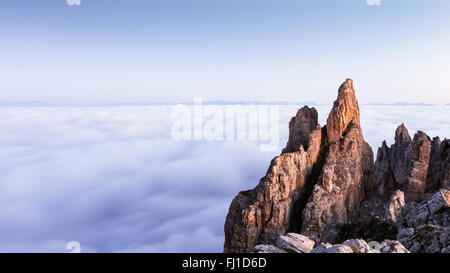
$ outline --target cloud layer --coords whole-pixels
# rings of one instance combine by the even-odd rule
[[[0,251],[67,252],[66,245],[69,241],[79,241],[83,252],[215,252],[223,250],[223,225],[229,204],[238,191],[252,188],[265,173],[271,159],[278,152],[262,152],[258,142],[240,141],[223,142],[211,141],[173,141],[170,136],[172,121],[170,117],[171,106],[128,107],[0,107],[0,214]],[[431,136],[450,136],[450,125],[446,117],[450,116],[450,107],[408,106],[361,106],[361,116],[364,135],[376,153],[376,149],[385,138],[391,144],[396,126],[404,121],[412,136],[415,130],[421,129]],[[298,108],[294,106],[282,106],[280,115],[281,147],[287,141],[288,121]],[[320,123],[324,125],[330,106],[318,106]]]

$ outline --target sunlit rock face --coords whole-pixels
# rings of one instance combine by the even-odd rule
[[[295,117],[291,119],[289,126],[289,140],[281,155],[272,160],[269,170],[255,189],[239,193],[231,204],[225,225],[225,252],[236,252],[249,251],[256,245],[263,243],[269,244],[274,242],[278,235],[291,231],[299,232],[303,229],[309,233],[317,233],[329,222],[335,219],[341,220],[356,217],[363,194],[362,182],[364,169],[373,165],[372,152],[369,146],[364,142],[359,124],[359,109],[352,80],[348,79],[339,89],[338,97],[328,119],[327,125],[321,128],[317,121],[318,117],[316,109],[305,106],[298,111]],[[323,202],[326,206],[313,206],[319,202]]]
[[[384,241],[384,251],[399,249],[403,252],[449,252],[448,241],[448,194],[450,166],[450,142],[446,140],[441,142],[439,138],[430,139],[424,132],[418,131],[412,140],[405,125],[401,124],[395,132],[395,143],[389,148],[384,141],[378,151],[375,164],[372,149],[363,137],[360,121],[360,112],[352,79],[347,79],[339,88],[337,98],[329,115],[325,126],[319,126],[317,109],[305,106],[290,120],[288,142],[281,154],[273,159],[266,174],[254,189],[241,192],[232,200],[225,224],[224,252],[248,252],[268,248],[287,250],[279,244],[287,238],[287,234],[300,234],[295,236],[313,241],[318,248],[333,249],[329,243],[338,244],[351,240]],[[419,231],[418,222],[432,226],[432,233],[436,242],[432,246],[420,247],[411,238]],[[429,209],[429,218],[437,218],[431,223],[413,217],[418,210],[423,211],[436,203],[440,210],[432,213]],[[397,237],[406,244],[407,250],[400,242],[396,241]]]
[[[332,222],[345,224],[356,222],[358,218],[360,204],[364,197],[364,171],[373,167],[373,152],[364,140],[360,124],[360,112],[352,80],[348,79],[339,88],[338,97],[334,104],[327,121],[326,130],[327,140],[324,147],[327,151],[321,171],[310,198],[303,211],[302,233],[309,235],[316,240],[320,240],[320,236],[325,227]]]
[[[278,236],[285,233],[291,228],[298,224],[298,216],[301,211],[299,204],[306,202],[306,192],[310,186],[312,173],[315,168],[319,154],[322,140],[322,130],[317,122],[317,111],[313,108],[306,107],[299,110],[297,114],[290,122],[290,129],[291,135],[288,143],[282,154],[273,159],[266,175],[253,190],[241,192],[233,199],[225,224],[225,238],[224,252],[248,252],[255,246],[264,242],[268,244],[274,243]]]

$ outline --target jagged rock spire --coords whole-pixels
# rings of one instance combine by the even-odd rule
[[[364,180],[369,179],[365,174],[371,174],[373,167],[373,153],[369,145],[364,141],[359,119],[360,115],[358,103],[356,98],[352,79],[347,79],[339,89],[339,93],[328,118],[326,127],[327,143],[325,147],[327,151],[321,173],[310,198],[303,212],[302,233],[320,241],[321,234],[326,226],[331,223],[348,224],[357,221],[358,217],[360,204],[364,197]]]
[[[400,189],[404,191],[407,199],[420,199],[425,192],[427,176],[432,144],[428,136],[424,132],[419,131],[414,135],[414,139],[411,138],[405,125],[403,123],[396,128],[395,137],[395,142],[389,149],[384,141],[378,152],[375,170],[375,174],[378,187],[380,193],[385,196],[390,196],[395,190]]]
[[[319,242],[327,242],[364,236],[363,239],[391,236],[397,236],[413,252],[418,252],[417,236],[425,234],[418,228],[425,224],[438,225],[432,227],[426,243],[419,251],[449,251],[448,241],[449,227],[448,213],[450,202],[450,140],[440,141],[437,137],[432,141],[426,134],[420,131],[411,138],[405,125],[401,124],[396,131],[394,144],[388,147],[385,141],[378,150],[377,160],[374,166],[372,149],[364,140],[359,120],[360,114],[352,79],[347,79],[341,86],[325,126],[321,128],[317,121],[317,110],[306,106],[300,109],[289,125],[289,140],[282,154],[273,159],[266,174],[254,189],[241,192],[232,200],[225,224],[224,252],[250,252],[257,244],[275,244],[279,236],[290,232],[301,233]],[[425,201],[432,194],[431,200]],[[408,202],[414,200],[421,202]]]
[[[339,88],[337,100],[334,103],[333,108],[330,113],[328,118],[326,127],[327,131],[328,141],[330,143],[338,141],[343,134],[347,127],[352,123],[359,126],[360,122],[360,113],[358,103],[356,97],[352,79],[347,79]]]
[[[279,236],[289,231],[300,232],[305,221],[308,226],[313,226],[312,232],[320,231],[326,223],[334,219],[346,219],[357,213],[357,208],[361,199],[363,172],[365,164],[373,166],[373,157],[370,147],[364,142],[359,124],[359,111],[352,80],[348,79],[339,89],[338,97],[330,114],[326,127],[321,128],[317,121],[317,110],[306,106],[300,109],[292,119],[289,125],[289,140],[281,155],[273,159],[266,175],[253,190],[239,193],[232,203],[225,224],[225,237],[224,252],[247,252],[257,244],[264,243],[271,243]],[[313,191],[314,185],[319,183],[320,188],[325,191],[321,200],[327,202],[326,206],[317,210],[314,206],[304,207],[319,196]],[[316,225],[315,221],[317,212],[320,219],[326,219]],[[329,206],[339,208],[339,215],[333,214],[335,210]],[[340,194],[332,193],[340,188]]]

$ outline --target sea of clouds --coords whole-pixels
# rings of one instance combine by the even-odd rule
[[[253,188],[265,173],[271,160],[280,151],[262,152],[258,141],[174,141],[171,136],[172,119],[171,114],[173,106],[113,106],[107,107],[0,107],[0,252],[68,252],[65,245],[70,241],[79,241],[82,252],[221,252],[224,238],[223,227],[230,201],[239,191]],[[396,127],[404,121],[412,137],[416,130],[423,130],[430,136],[450,137],[450,106],[371,106],[361,105],[361,122],[365,138],[376,152],[383,139],[392,144]],[[298,106],[280,106],[280,149],[286,143],[289,119],[297,112]],[[331,106],[318,106],[320,124],[324,124]]]

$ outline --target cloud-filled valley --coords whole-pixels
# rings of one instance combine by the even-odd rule
[[[265,173],[272,158],[280,152],[287,139],[289,118],[294,115],[299,107],[293,106],[280,106],[280,151],[262,152],[258,142],[244,141],[174,141],[171,137],[171,128],[173,121],[170,115],[173,106],[118,106],[114,107],[0,107],[0,223],[0,251],[29,252],[67,252],[66,245],[69,241],[79,241],[84,252],[222,252],[223,240],[223,226],[229,204],[238,191],[254,187]],[[431,138],[438,135],[442,138],[450,136],[450,106],[371,106],[361,105],[361,123],[365,138],[376,152],[382,141],[393,142],[395,128],[404,121],[412,137],[416,130],[425,131]],[[320,124],[324,125],[331,106],[318,106]]]

